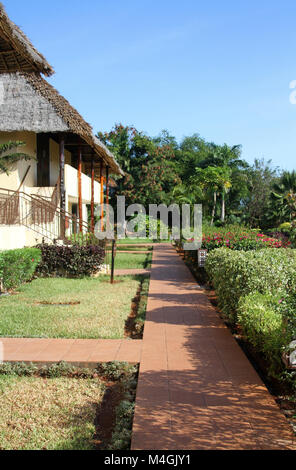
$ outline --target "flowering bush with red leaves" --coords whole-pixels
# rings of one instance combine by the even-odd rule
[[[242,233],[222,232],[218,232],[213,234],[207,235],[203,234],[202,244],[202,248],[210,251],[217,248],[225,247],[229,248],[233,250],[246,251],[253,250],[257,250],[265,248],[285,248],[290,247],[290,242],[285,241],[269,237],[264,234],[260,233],[248,232]]]
[[[72,246],[63,246],[42,244],[37,247],[41,252],[41,261],[37,269],[38,274],[46,276],[62,276],[79,277],[90,276],[99,271],[100,268],[104,261],[105,251],[103,247],[96,245],[81,246],[77,244]]]

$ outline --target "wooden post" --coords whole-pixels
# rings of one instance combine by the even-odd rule
[[[60,170],[60,208],[61,212],[60,227],[60,236],[63,240],[65,237],[65,209],[66,211],[65,202],[65,140],[63,135],[62,134],[60,138],[59,149],[59,154],[60,160],[59,158]]]
[[[109,206],[108,208],[109,202],[109,168],[110,167],[106,166],[106,198],[107,212],[106,216],[107,222],[107,232],[109,229],[109,221],[110,223],[109,214]]]
[[[112,250],[111,267],[111,279],[110,281],[112,285],[114,282],[114,271],[115,265],[116,247],[116,240],[113,240],[112,243]]]
[[[104,165],[103,161],[101,161],[100,176],[100,186],[101,194],[100,198],[101,210],[101,232],[105,231],[104,230],[104,223],[103,218],[104,214],[104,210],[103,206],[104,202],[104,177],[103,173]]]
[[[82,203],[82,151],[81,146],[79,146],[78,153],[78,196],[79,216],[79,232],[82,233],[83,229],[83,222]]]
[[[95,224],[94,213],[94,184],[95,180],[94,161],[94,155],[92,155],[91,164],[91,232],[94,233]]]

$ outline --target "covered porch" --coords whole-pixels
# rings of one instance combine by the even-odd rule
[[[51,139],[58,145],[59,152],[58,167],[57,178],[55,187],[58,194],[58,205],[61,212],[65,217],[61,219],[61,238],[75,233],[90,232],[94,232],[96,220],[95,217],[95,207],[100,204],[109,203],[109,195],[110,171],[112,171],[105,158],[98,154],[97,149],[80,136],[72,133],[49,133],[41,135],[44,143]],[[49,147],[46,143],[46,150],[39,149],[38,155],[37,172],[37,179],[40,185],[43,181],[44,186],[38,186],[37,190],[39,195],[43,192],[49,192],[47,186],[52,179],[51,170],[52,160],[52,155],[46,151]],[[103,207],[101,213],[103,216]]]

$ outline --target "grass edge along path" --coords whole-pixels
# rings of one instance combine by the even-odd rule
[[[35,366],[20,363],[15,365],[7,364],[0,364],[0,390],[2,405],[2,410],[0,418],[0,450],[69,450],[122,449],[127,451],[130,447],[130,443],[138,367],[129,365],[125,363],[105,363],[99,364],[97,370],[75,368],[65,363],[56,364],[39,369]],[[110,401],[110,397],[116,388],[116,401]]]

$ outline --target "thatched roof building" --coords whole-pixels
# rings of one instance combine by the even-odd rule
[[[0,73],[21,71],[42,73],[47,76],[51,76],[54,72],[53,68],[49,65],[44,56],[37,51],[23,32],[10,20],[5,11],[3,4],[0,2]]]
[[[111,152],[106,147],[100,140],[93,135],[92,128],[59,92],[37,73],[17,73],[0,74],[0,132],[28,131],[38,133],[50,133],[54,134],[59,133],[72,134],[69,138],[69,145],[79,143],[77,138],[81,137],[89,146],[89,158],[93,152],[101,157],[114,173],[124,175]],[[67,137],[65,143],[67,146]]]
[[[38,133],[51,133],[54,139],[58,133],[66,133],[65,144],[70,150],[84,140],[84,156],[86,161],[96,155],[103,159],[112,172],[120,175],[124,174],[114,157],[102,142],[94,136],[92,128],[59,92],[43,78],[40,73],[49,76],[54,73],[53,69],[46,60],[33,46],[25,35],[8,17],[1,2],[0,5],[0,132],[7,132],[26,131]]]

